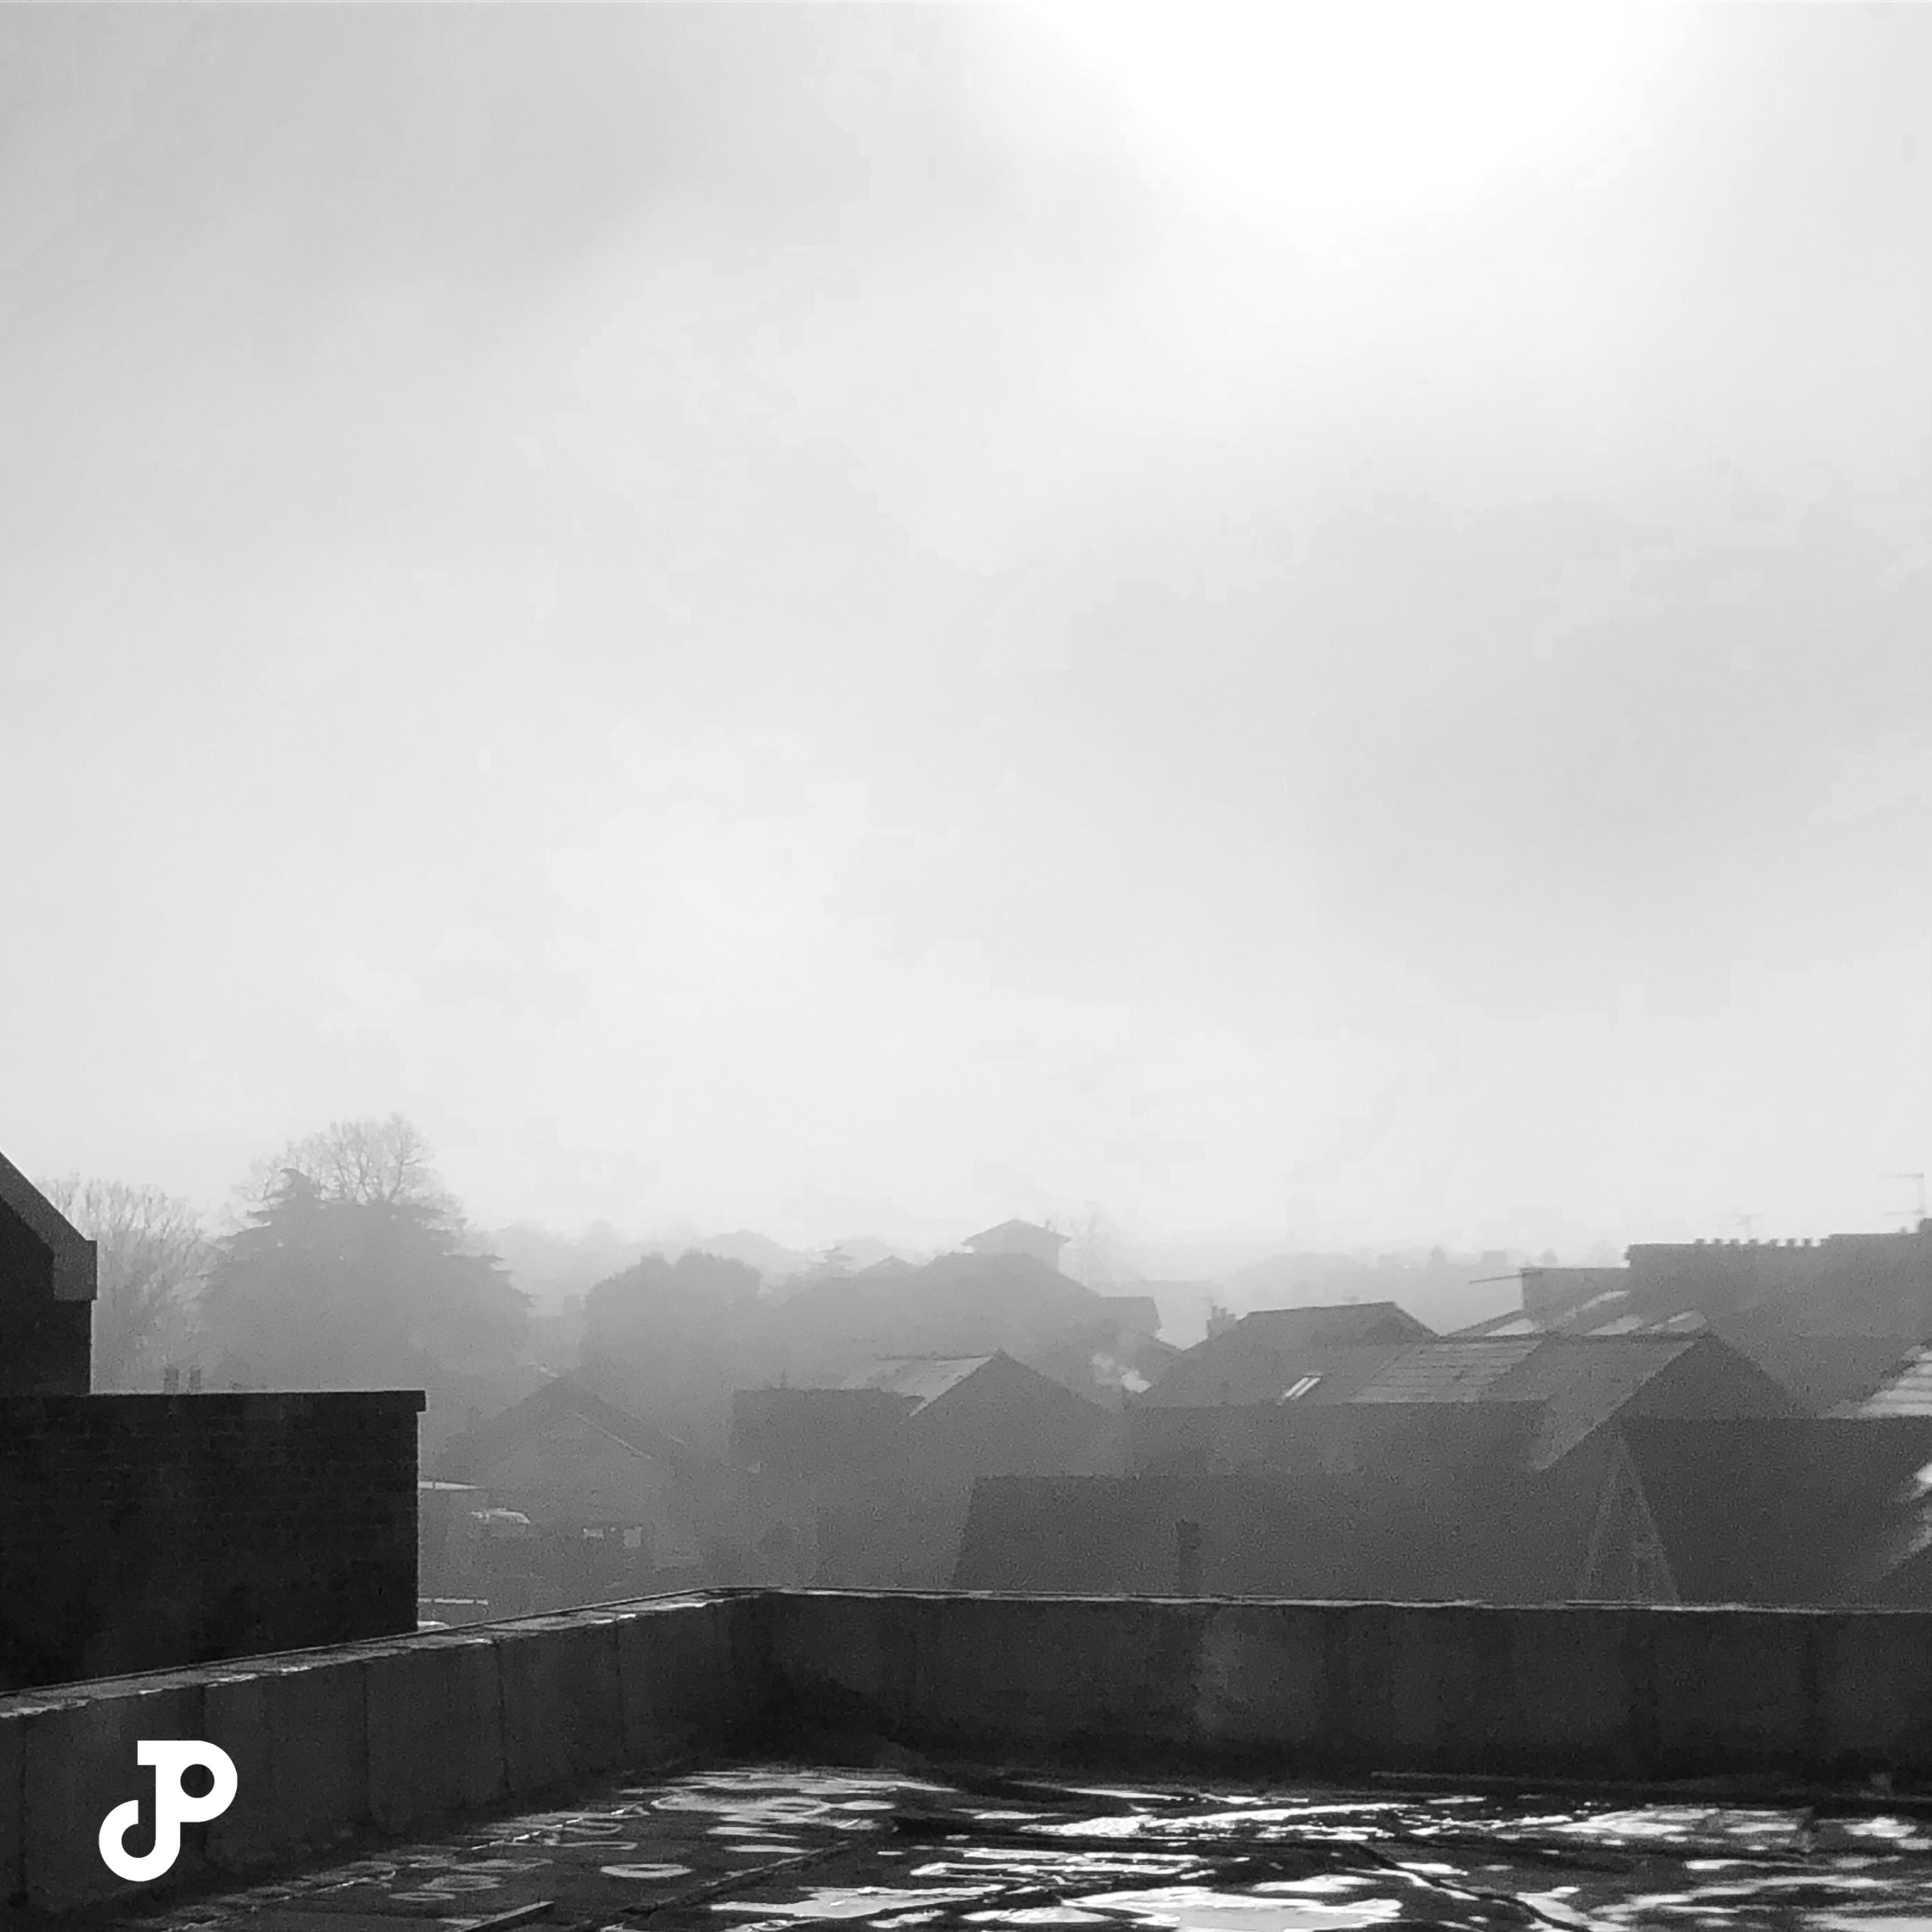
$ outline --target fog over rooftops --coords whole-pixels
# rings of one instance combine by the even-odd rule
[[[935,1401],[995,1358],[992,1354],[968,1356],[922,1356],[888,1358],[848,1378],[843,1386],[848,1390],[875,1390],[912,1399],[921,1407]]]

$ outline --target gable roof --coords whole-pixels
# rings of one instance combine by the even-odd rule
[[[1887,1601],[1907,1567],[1932,1543],[1923,1471],[1932,1466],[1932,1417],[1850,1419],[1810,1417],[1703,1420],[1629,1417],[1617,1425],[1686,1600],[1789,1604]]]
[[[908,1414],[915,1413],[962,1383],[998,1357],[996,1353],[971,1356],[912,1356],[884,1358],[848,1379],[843,1387],[848,1390],[876,1390],[909,1400],[912,1405]]]
[[[1877,1387],[1863,1397],[1850,1401],[1833,1413],[1841,1415],[1869,1418],[1892,1417],[1932,1417],[1932,1347],[1921,1347],[1910,1350]]]
[[[97,1293],[97,1244],[75,1227],[20,1169],[0,1155],[0,1211],[9,1212],[52,1257],[53,1297],[57,1301],[93,1301]]]
[[[1516,1309],[1457,1331],[1445,1339],[1470,1339],[1492,1336],[1543,1334],[1586,1337],[1614,1337],[1628,1334],[1686,1334],[1700,1332],[1709,1325],[1705,1315],[1694,1310],[1673,1312],[1644,1309],[1626,1287],[1604,1291],[1570,1306],[1546,1312],[1526,1307]],[[1608,1274],[1623,1271],[1577,1269],[1571,1272]]]
[[[1650,1383],[1687,1357],[1703,1359],[1713,1346],[1692,1337],[1632,1335],[1611,1337],[1548,1337],[1497,1381],[1493,1392],[1494,1400],[1530,1400],[1542,1404],[1544,1415],[1531,1454],[1533,1466],[1547,1469],[1617,1414]]]
[[[1467,1341],[1441,1341],[1417,1344],[1401,1350],[1353,1398],[1359,1401],[1411,1404],[1479,1401],[1489,1394],[1494,1385],[1543,1346],[1544,1337],[1534,1337]]]
[[[1438,1339],[1392,1346],[1278,1350],[1262,1345],[1210,1361],[1204,1350],[1193,1351],[1135,1406],[1198,1407],[1291,1404],[1311,1410],[1346,1407],[1380,1414],[1481,1405],[1512,1407],[1536,1418],[1527,1455],[1531,1468],[1547,1470],[1614,1418],[1649,1401],[1674,1404],[1680,1413],[1746,1416],[1798,1414],[1798,1399],[1742,1354],[1708,1334],[1580,1337],[1537,1334],[1518,1336]],[[1216,1341],[1226,1345],[1237,1331],[1230,1329]]]
[[[1810,1413],[1822,1415],[1852,1413],[1869,1398],[1875,1397],[1906,1367],[1914,1349],[1908,1340],[1881,1336],[1819,1336],[1793,1333],[1764,1325],[1755,1319],[1720,1318],[1710,1331],[1757,1365],[1793,1395]]]
[[[1010,1220],[967,1238],[961,1245],[976,1248],[980,1244],[1017,1234],[1061,1245],[1066,1244],[1070,1238],[1048,1229],[1015,1218]]]
[[[1684,1363],[1701,1367],[1706,1387],[1684,1392],[1679,1400],[1710,1404],[1709,1413],[1734,1415],[1795,1414],[1801,1407],[1795,1396],[1738,1352],[1706,1334],[1651,1334],[1611,1336],[1540,1335],[1440,1340],[1404,1351],[1354,1398],[1357,1402],[1414,1404],[1478,1401],[1535,1404],[1542,1416],[1531,1453],[1532,1466],[1547,1469],[1642,1395],[1651,1384]]]
[[[1203,1407],[1273,1403],[1300,1377],[1342,1356],[1386,1355],[1389,1350],[1432,1337],[1433,1332],[1394,1303],[1380,1303],[1257,1311],[1180,1355],[1140,1401],[1160,1407]]]
[[[1254,1311],[1223,1334],[1240,1335],[1245,1341],[1279,1348],[1324,1344],[1331,1346],[1360,1346],[1435,1339],[1435,1332],[1393,1302],[1301,1306]]]
[[[684,1474],[695,1460],[686,1444],[626,1412],[572,1377],[559,1375],[520,1401],[479,1422],[450,1441],[441,1460],[443,1468],[460,1478],[486,1467],[537,1436],[550,1420],[564,1415],[586,1425],[631,1452]]]

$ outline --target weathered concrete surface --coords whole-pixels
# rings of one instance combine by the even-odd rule
[[[99,1856],[98,1835],[103,1821],[115,1805],[139,1794],[151,1777],[136,1764],[136,1745],[140,1740],[201,1737],[203,1685],[192,1673],[123,1681],[104,1695],[42,1706],[25,1721],[22,1862],[26,1903],[44,1909],[112,1896],[128,1888],[107,1870]],[[205,1862],[205,1827],[184,1826],[177,1872],[182,1883],[192,1883],[202,1875]]]
[[[507,1795],[501,1651],[518,1638],[512,1627],[495,1635],[441,1633],[403,1647],[372,1651],[366,1659],[368,1780],[366,1817],[384,1830],[400,1830],[501,1801]]]
[[[210,1677],[204,1693],[203,1738],[226,1750],[237,1767],[238,1794],[229,1811],[207,1826],[210,1862],[223,1871],[246,1870],[304,1850],[325,1848],[351,1835],[364,1825],[368,1814],[368,1687],[366,1673],[353,1660],[329,1654],[326,1663],[311,1657],[263,1660],[254,1667],[230,1667]]]
[[[774,1706],[766,1736],[873,1734],[921,1751],[1078,1763],[1188,1762],[1316,1776],[1404,1771],[1630,1780],[1774,1774],[1832,1778],[1881,1771],[1900,1780],[1932,1780],[1932,1616],[1910,1612],[1246,1602],[774,1592],[763,1607]]]
[[[494,1647],[501,1675],[505,1774],[509,1791],[516,1796],[552,1789],[589,1773],[602,1774],[615,1770],[625,1759],[624,1711],[617,1617],[594,1616],[548,1617],[508,1634]]]
[[[0,1699],[0,1900],[52,1910],[121,1895],[97,1854],[99,1825],[113,1805],[152,1790],[134,1749],[143,1738],[205,1738],[234,1758],[240,1788],[228,1814],[187,1831],[174,1885],[266,1869],[364,1834],[405,1834],[649,1767],[748,1752],[795,1758],[851,1749],[869,1763],[887,1743],[931,1759],[1201,1770],[1301,1781],[1396,1773],[1620,1780],[1758,1777],[1814,1781],[1884,1773],[1902,1783],[1932,1783],[1932,1616],[1912,1613],[1534,1607],[741,1592],[642,1602]]]
[[[137,1797],[152,1818],[152,1774],[137,1764],[136,1745],[144,1739],[198,1739],[220,1746],[237,1767],[238,1795],[221,1819],[183,1829],[182,1856],[163,1890],[281,1864],[356,1835],[429,1829],[524,1795],[583,1786],[623,1766],[642,1767],[732,1750],[760,1700],[744,1669],[741,1604],[721,1597],[647,1601],[590,1611],[211,1666],[203,1670],[82,1684],[0,1699],[0,1907],[57,1911],[157,1888],[128,1886],[109,1872],[98,1854],[98,1830],[114,1805]]]

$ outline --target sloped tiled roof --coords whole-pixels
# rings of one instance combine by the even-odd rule
[[[1519,1337],[1540,1334],[1547,1331],[1537,1318],[1521,1310],[1515,1310],[1451,1332],[1442,1338],[1446,1340],[1464,1341],[1484,1338]]]
[[[846,1380],[845,1389],[876,1390],[911,1399],[917,1407],[923,1407],[960,1384],[996,1358],[992,1354],[962,1357],[918,1356],[884,1359]]]
[[[1543,1419],[1532,1454],[1534,1466],[1548,1468],[1614,1416],[1651,1380],[1700,1345],[1694,1337],[1632,1336],[1549,1337],[1497,1383],[1492,1392],[1496,1400],[1531,1400],[1543,1405]]]
[[[1160,1407],[1205,1407],[1273,1403],[1303,1374],[1315,1372],[1344,1352],[1379,1354],[1432,1337],[1433,1332],[1392,1303],[1258,1311],[1179,1356],[1141,1400]]]
[[[1255,1311],[1226,1332],[1251,1344],[1259,1343],[1277,1348],[1321,1343],[1332,1346],[1369,1346],[1435,1339],[1435,1332],[1393,1302],[1304,1306]]]
[[[1932,1417],[1932,1346],[1915,1349],[1878,1388],[1862,1399],[1850,1402],[1835,1413],[1857,1417]]]
[[[1495,1384],[1543,1346],[1546,1337],[1534,1336],[1466,1341],[1438,1341],[1417,1344],[1402,1350],[1353,1397],[1356,1401],[1415,1404],[1484,1400]]]
[[[1852,1413],[1893,1378],[1913,1352],[1911,1341],[1895,1337],[1862,1336],[1814,1336],[1786,1332],[1750,1318],[1720,1320],[1712,1331],[1790,1391],[1810,1413],[1822,1415]]]
[[[556,1377],[528,1397],[463,1432],[447,1444],[440,1463],[447,1472],[455,1475],[484,1469],[539,1436],[553,1419],[566,1416],[619,1444],[631,1453],[683,1473],[691,1466],[694,1458],[685,1444],[605,1399],[571,1377]]]
[[[1497,1337],[1543,1334],[1589,1337],[1642,1334],[1684,1334],[1700,1332],[1709,1326],[1705,1317],[1694,1311],[1655,1318],[1632,1310],[1628,1291],[1619,1290],[1599,1295],[1579,1306],[1548,1318],[1520,1308],[1457,1331],[1443,1339],[1460,1340]]]
[[[1269,1399],[1278,1405],[1291,1401],[1305,1407],[1322,1407],[1355,1401],[1363,1390],[1407,1351],[1403,1346],[1348,1347],[1327,1351],[1284,1376],[1275,1377]],[[1302,1383],[1312,1380],[1312,1386],[1303,1389]]]
[[[1715,1403],[1714,1413],[1748,1415],[1795,1412],[1798,1405],[1794,1398],[1749,1361],[1708,1336],[1678,1334],[1577,1336],[1533,1334],[1436,1341],[1404,1349],[1352,1398],[1357,1403],[1421,1405],[1476,1402],[1533,1405],[1541,1414],[1531,1459],[1534,1467],[1547,1469],[1626,1407],[1656,1378],[1692,1354],[1706,1365],[1708,1386],[1684,1399]]]

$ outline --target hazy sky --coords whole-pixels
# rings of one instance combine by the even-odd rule
[[[1134,1227],[1525,1245],[1893,1225],[1932,1155],[1932,9],[1830,6],[1410,20],[1358,6],[1240,17],[722,5],[705,8],[10,8],[0,13],[0,788],[12,872],[0,905],[0,1148],[34,1173],[82,1170],[219,1201],[255,1155],[334,1118],[406,1111],[480,1220],[749,1223],[792,1241],[1106,1208]]]

